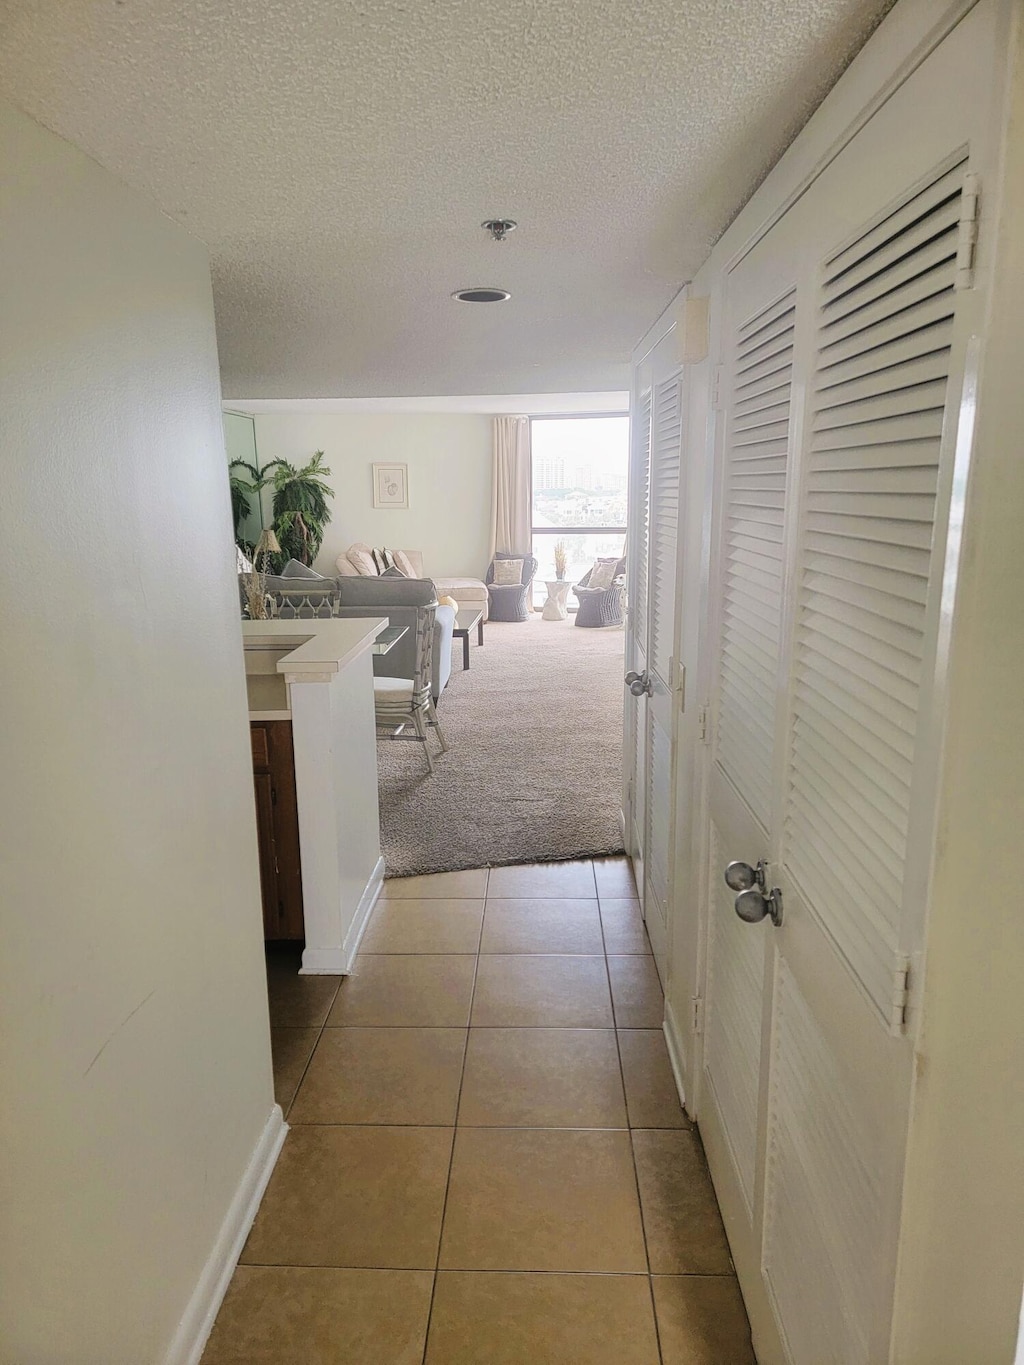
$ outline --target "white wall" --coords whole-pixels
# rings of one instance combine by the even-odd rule
[[[0,105],[0,259],[0,367],[4,376],[0,497],[4,627],[0,666],[0,916],[0,1066],[5,1088],[0,1127],[0,1359],[23,1365],[140,1365],[162,1361],[273,1103],[246,706],[211,294],[205,250],[85,156],[5,105]]]
[[[261,465],[277,457],[303,464],[320,448],[333,475],[327,481],[334,489],[333,514],[316,567],[322,573],[334,572],[335,557],[353,543],[423,550],[426,574],[482,577],[488,564],[492,475],[492,418],[477,414],[405,413],[384,414],[314,413],[295,411],[256,415],[256,440]],[[371,463],[391,461],[409,464],[409,510],[373,509]]]

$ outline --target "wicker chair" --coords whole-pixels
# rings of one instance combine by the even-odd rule
[[[580,627],[599,628],[617,626],[623,624],[623,604],[626,560],[622,557],[615,564],[611,586],[604,588],[589,589],[588,583],[594,570],[590,569],[573,589],[579,601],[579,606],[575,616],[575,625]]]
[[[435,614],[437,605],[436,600],[430,604],[406,608],[414,614],[414,674],[412,678],[375,675],[373,680],[376,728],[394,739],[407,739],[422,743],[429,772],[433,774],[434,766],[428,742],[428,729],[435,729],[441,752],[447,752],[448,746],[438,720],[431,692],[432,660],[434,641]]]
[[[489,621],[524,622],[529,619],[529,600],[539,561],[530,555],[523,555],[504,552],[499,552],[489,567],[485,579],[487,585],[489,601]],[[496,560],[523,560],[520,584],[498,585],[493,582]]]

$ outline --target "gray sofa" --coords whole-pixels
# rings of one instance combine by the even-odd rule
[[[437,593],[433,580],[396,577],[323,577],[289,564],[282,575],[267,575],[266,586],[276,616],[300,619],[314,619],[328,617],[387,617],[392,625],[408,625],[408,633],[384,655],[374,655],[373,662],[375,675],[390,677],[413,677],[415,650],[414,627],[417,607],[437,603]],[[454,607],[438,605],[435,612],[434,643],[432,659],[432,695],[436,704],[449,678],[451,670],[453,633],[456,614]],[[244,584],[240,575],[240,585],[243,607],[245,603]]]
[[[373,656],[374,673],[379,676],[413,678],[415,668],[415,624],[417,607],[437,603],[435,583],[429,579],[351,577],[340,576],[336,581],[339,594],[338,615],[342,617],[369,616],[387,616],[392,626],[409,625],[408,633],[386,654]],[[436,605],[431,672],[431,693],[436,704],[449,678],[452,664],[452,645],[456,611],[450,605]]]

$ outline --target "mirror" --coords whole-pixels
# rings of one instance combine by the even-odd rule
[[[260,468],[256,442],[254,417],[243,413],[227,411],[222,414],[232,496],[232,513],[235,520],[236,540],[250,556],[264,526],[261,494],[252,490],[253,472]]]

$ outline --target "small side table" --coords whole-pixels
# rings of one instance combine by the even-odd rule
[[[563,620],[567,618],[567,597],[570,585],[567,580],[559,580],[549,581],[545,580],[548,595],[542,611],[542,620],[553,621]]]

